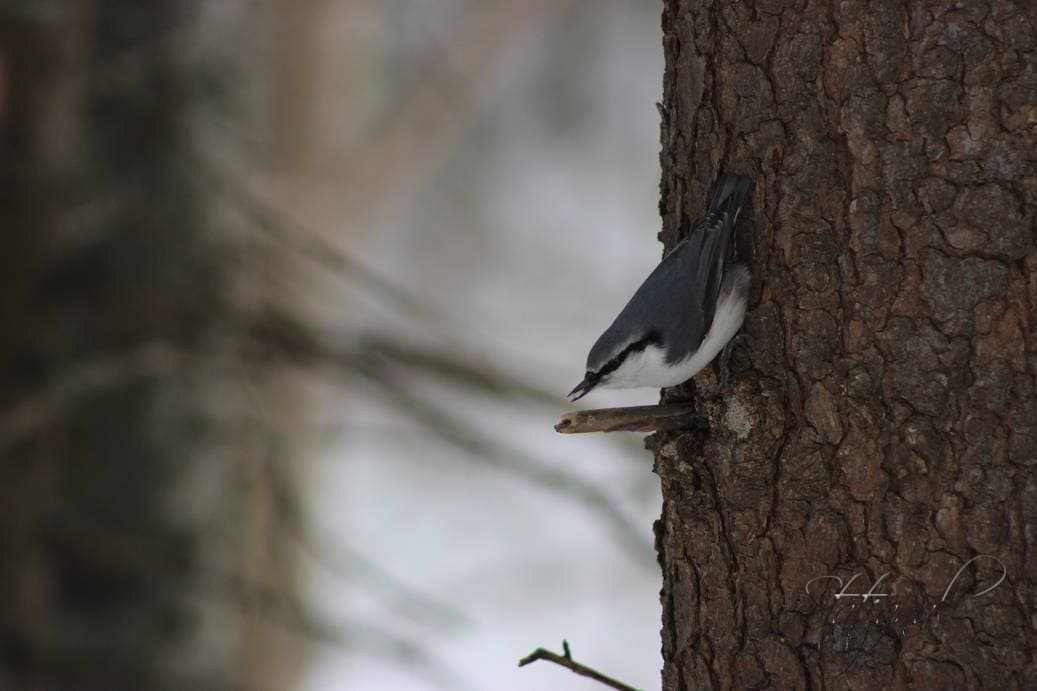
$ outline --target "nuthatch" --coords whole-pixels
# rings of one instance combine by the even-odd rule
[[[706,216],[660,263],[639,288],[614,321],[591,348],[587,361],[585,378],[568,396],[574,402],[595,388],[670,387],[688,380],[711,362],[738,332],[744,319],[751,276],[747,265],[734,262],[734,226],[752,188],[752,179],[745,176],[723,175],[714,183]]]

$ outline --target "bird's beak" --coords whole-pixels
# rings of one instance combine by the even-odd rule
[[[592,380],[590,376],[587,376],[568,394],[567,398],[572,402],[577,401],[591,391],[595,386],[597,382]]]

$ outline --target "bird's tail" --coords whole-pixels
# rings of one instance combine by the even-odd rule
[[[734,225],[740,212],[744,208],[753,185],[753,180],[749,176],[735,175],[721,175],[715,182],[711,193],[708,214],[723,218],[726,213],[730,220],[730,224]]]
[[[704,231],[700,237],[701,248],[699,257],[701,266],[708,267],[704,274],[709,290],[715,301],[719,293],[727,265],[734,257],[734,229],[740,213],[749,201],[749,193],[753,185],[752,179],[746,176],[734,175],[720,175],[714,183],[707,212],[700,226]]]

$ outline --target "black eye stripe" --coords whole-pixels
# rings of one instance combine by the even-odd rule
[[[595,375],[596,380],[616,370],[631,353],[643,351],[650,345],[657,345],[661,342],[661,338],[657,332],[652,331],[642,338],[625,347],[622,351],[603,366]]]

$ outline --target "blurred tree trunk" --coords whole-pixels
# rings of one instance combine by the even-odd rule
[[[1037,474],[1037,310],[1037,69],[1037,34],[1031,4],[1006,2],[807,2],[689,3],[669,0],[664,11],[663,239],[670,248],[702,209],[709,183],[720,169],[754,176],[753,219],[742,227],[758,290],[746,326],[750,343],[732,358],[732,381],[722,400],[708,401],[707,374],[698,381],[711,431],[653,438],[664,500],[656,544],[663,568],[663,688],[1020,688],[1037,680]],[[863,575],[846,592],[861,593],[887,572],[881,601],[833,597],[832,581],[809,583],[815,577]],[[997,583],[999,562],[985,557],[965,569],[934,617],[926,618],[966,560],[978,555],[997,557],[1008,578],[984,596],[967,597]]]
[[[195,34],[204,2],[133,1],[5,4],[0,10],[0,215],[6,230],[0,262],[0,357],[6,366],[0,371],[0,689],[214,689],[247,676],[277,685],[272,656],[242,669],[235,649],[243,619],[229,575],[213,581],[211,556],[232,564],[254,517],[229,480],[227,463],[246,450],[229,445],[218,407],[232,397],[232,374],[216,380],[203,355],[226,340],[228,262],[215,241],[205,178],[185,173],[198,132],[191,111],[207,84],[200,79]],[[290,559],[263,573],[268,584],[290,569]],[[231,615],[212,615],[214,599]]]

